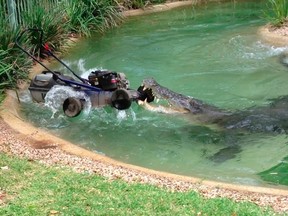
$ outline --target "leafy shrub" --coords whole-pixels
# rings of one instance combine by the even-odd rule
[[[29,62],[25,56],[15,46],[15,36],[17,33],[17,31],[12,29],[5,18],[0,19],[0,29],[1,27],[0,36],[0,91],[7,87],[15,87],[17,79],[22,79],[27,78],[28,72],[27,74],[27,69]]]
[[[165,3],[167,1],[165,0],[120,0],[119,2],[124,8],[129,9],[136,9],[143,8],[148,5],[155,4]]]
[[[29,47],[29,52],[36,55],[40,56],[42,42],[47,42],[53,49],[58,50],[62,46],[63,41],[67,36],[66,30],[63,26],[64,13],[62,8],[60,4],[56,6],[52,7],[48,7],[44,4],[37,0],[31,0],[31,6],[29,10],[23,12],[23,18],[24,28],[31,28],[42,29],[44,34],[43,35],[43,41],[40,40],[40,32],[33,32],[30,36],[25,39],[27,40],[22,42]]]
[[[111,26],[115,26],[121,21],[121,17],[117,11],[116,2],[112,0],[72,0],[66,2],[65,8],[66,16],[66,22],[70,31],[87,36],[91,35],[91,32],[96,30],[101,31]]]

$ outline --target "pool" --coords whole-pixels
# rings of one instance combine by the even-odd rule
[[[288,47],[274,47],[262,41],[257,33],[258,28],[266,23],[261,17],[264,1],[248,1],[226,1],[179,8],[170,11],[128,18],[122,26],[110,30],[104,34],[82,39],[67,54],[63,59],[67,64],[81,75],[86,77],[91,69],[102,68],[125,73],[129,80],[133,89],[137,89],[143,79],[149,77],[154,77],[160,84],[185,95],[192,96],[213,105],[233,112],[245,110],[251,107],[266,107],[269,103],[269,99],[287,95],[288,91],[288,71],[279,61],[279,56]],[[54,134],[87,149],[123,162],[148,168],[177,174],[240,184],[270,186],[269,180],[258,174],[268,171],[265,175],[288,177],[284,168],[281,172],[270,171],[271,168],[285,162],[288,155],[287,135],[282,133],[278,134],[261,131],[252,132],[248,130],[228,130],[212,125],[196,122],[187,114],[166,114],[148,111],[134,103],[127,111],[118,111],[109,107],[97,109],[88,109],[81,115],[75,118],[68,118],[60,111],[52,112],[50,107],[34,104],[26,94],[22,108],[24,117],[38,127],[47,129]],[[66,71],[61,65],[53,64],[53,70]],[[273,186],[284,187],[282,181],[274,181]]]

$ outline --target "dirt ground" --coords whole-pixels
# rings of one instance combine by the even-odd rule
[[[287,46],[288,48],[288,22],[280,28],[276,28],[270,25],[267,25],[260,28],[258,32],[259,32],[260,37],[266,42],[274,46]]]

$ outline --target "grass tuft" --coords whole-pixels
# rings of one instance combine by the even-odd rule
[[[264,11],[264,15],[269,22],[275,26],[280,26],[284,24],[286,22],[288,22],[288,0],[268,0],[267,7],[268,8]]]

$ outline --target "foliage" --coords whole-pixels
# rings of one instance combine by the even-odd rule
[[[104,31],[106,28],[117,25],[121,19],[121,17],[117,11],[116,4],[113,0],[91,0],[93,1],[87,0],[73,0],[65,2],[66,19],[69,30],[76,33],[85,35],[86,36],[90,36],[91,32],[96,30],[100,31]]]
[[[17,31],[13,30],[8,24],[7,20],[3,19],[0,19],[0,29],[1,27],[0,36],[0,93],[3,92],[3,89],[9,87],[15,88],[17,79],[23,79],[27,78],[27,73],[25,72],[29,63],[26,58],[15,46],[14,42]]]
[[[107,215],[256,215],[264,215],[262,216],[276,215],[272,210],[261,208],[252,203],[244,202],[234,202],[228,199],[223,198],[205,199],[195,192],[172,192],[149,185],[139,184],[128,184],[120,180],[116,180],[112,181],[98,176],[94,174],[76,173],[66,169],[57,167],[46,167],[37,163],[5,155],[0,153],[0,168],[0,193],[2,192],[0,207],[0,215]]]
[[[42,43],[47,42],[50,46],[54,48],[54,50],[58,50],[62,45],[63,41],[67,36],[67,34],[63,25],[63,18],[64,16],[63,9],[59,4],[58,7],[48,8],[37,0],[32,0],[32,7],[28,10],[23,12],[23,24],[24,22],[23,28],[31,28],[42,29],[44,34],[43,35],[43,41],[40,40],[40,32],[33,32],[24,42],[26,45],[28,50],[31,54],[40,56],[41,53]]]
[[[41,42],[39,32],[31,32],[31,34],[23,36],[20,43],[30,53],[35,56],[43,58],[42,53],[42,43],[48,43],[53,50],[57,51],[62,47],[71,31],[88,36],[93,30],[103,31],[107,28],[118,24],[121,17],[117,11],[117,2],[113,0],[82,0],[60,1],[45,0],[41,1],[37,0],[28,0],[26,10],[21,12],[21,21],[16,31],[11,27],[5,7],[5,2],[0,2],[0,10],[5,12],[0,14],[0,52],[0,79],[1,83],[0,88],[0,93],[3,92],[3,88],[11,87],[15,87],[17,79],[22,78],[27,78],[27,68],[31,63],[30,59],[16,47],[14,42],[16,37],[20,30],[27,28],[35,28],[43,30],[43,37]]]
[[[286,22],[284,21],[288,21],[288,0],[268,0],[267,8],[264,12],[265,17],[274,25],[276,26],[280,26]]]
[[[96,29],[97,30],[102,32],[106,29],[110,27],[116,26],[122,21],[122,17],[118,12],[118,8],[115,0],[92,0],[94,1],[86,0],[82,0],[87,3],[92,10],[92,13],[95,19]]]
[[[24,57],[22,53],[18,53],[20,52],[14,48],[11,48],[7,50],[1,50],[0,48],[0,91],[1,91],[5,88],[14,88],[16,87],[16,83],[18,79],[27,79],[28,75],[26,71],[29,65],[29,62],[26,57]],[[18,58],[14,59],[14,55],[18,55]]]
[[[124,8],[129,9],[136,9],[143,8],[148,5],[154,4],[158,4],[166,2],[166,0],[119,0],[119,4],[121,4]]]
[[[65,17],[68,28],[71,32],[89,36],[91,32],[91,28],[93,24],[93,17],[90,16],[86,13],[87,7],[81,0],[81,2],[77,2],[76,0],[72,1],[67,1],[65,9],[65,13],[66,13]]]

